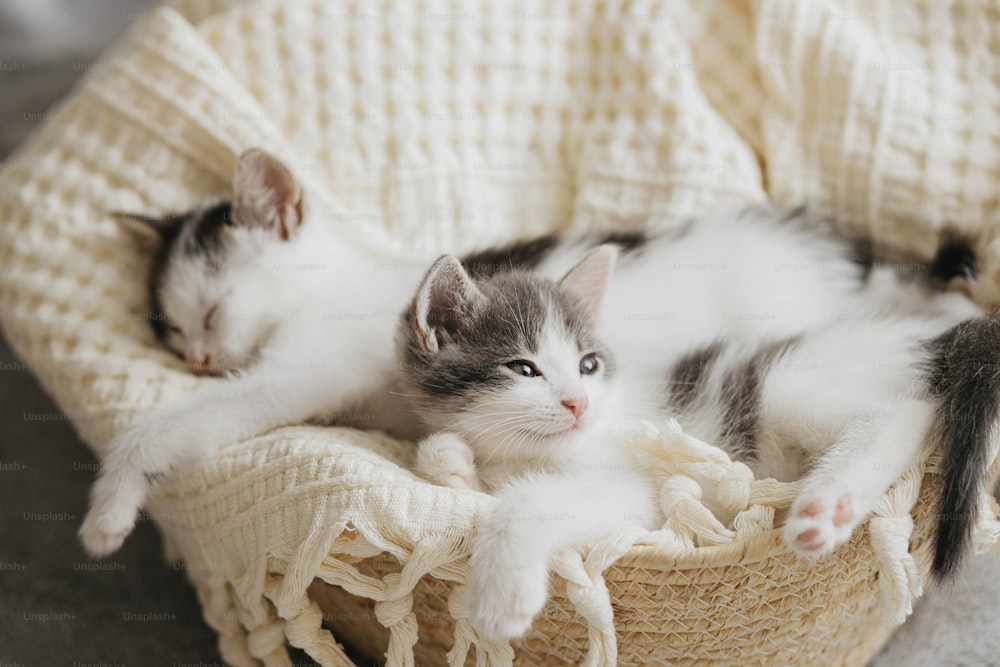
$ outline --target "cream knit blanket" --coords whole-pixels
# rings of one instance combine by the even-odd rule
[[[651,215],[673,220],[728,201],[808,202],[892,248],[926,259],[945,223],[975,231],[989,271],[997,268],[997,183],[1000,179],[1000,20],[990,0],[922,1],[776,0],[607,0],[599,2],[345,0],[179,0],[154,12],[99,64],[0,173],[0,314],[5,333],[99,456],[113,435],[144,410],[192,391],[200,383],[155,343],[145,321],[144,259],[115,227],[108,210],[175,211],[225,189],[237,154],[254,145],[273,151],[314,188],[325,189],[336,208],[327,223],[345,233],[362,235],[409,262],[558,228],[632,228]],[[469,534],[490,497],[423,484],[407,471],[412,447],[375,434],[305,426],[285,428],[225,448],[215,459],[170,477],[148,509],[188,568],[228,662],[281,664],[284,637],[328,665],[346,662],[305,591],[318,573],[377,603],[378,621],[393,628],[388,664],[411,664],[417,624],[408,593],[424,573],[462,582]],[[906,530],[884,546],[888,616],[902,621],[921,586],[906,552]],[[606,591],[578,594],[591,634],[591,663],[609,663],[616,655]],[[407,564],[402,573],[377,580],[356,574],[346,560],[387,551]],[[736,468],[689,443],[691,456],[714,465],[736,498],[748,488]],[[591,555],[586,570],[598,572],[634,542],[654,538],[632,533]],[[452,664],[461,665],[473,636],[459,595],[449,610],[459,618]],[[705,518],[679,513],[674,526],[680,534],[723,534]],[[509,663],[510,647],[482,644],[484,662]],[[919,471],[906,498],[888,503],[887,515],[908,512]],[[558,568],[569,576],[582,561],[566,557]],[[684,465],[662,459],[673,473]]]

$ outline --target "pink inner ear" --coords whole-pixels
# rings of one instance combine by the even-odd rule
[[[301,194],[297,201],[290,206],[286,206],[285,214],[280,217],[280,237],[282,241],[286,241],[290,239],[292,230],[291,227],[297,228],[302,222]],[[289,222],[290,218],[292,222],[290,226]]]
[[[601,246],[591,252],[567,273],[559,285],[580,301],[586,310],[588,316],[592,321],[598,318],[605,290],[611,275],[617,254],[617,250],[610,246]]]
[[[476,298],[478,291],[471,279],[466,273],[459,260],[451,256],[441,256],[432,266],[424,278],[418,291],[415,328],[422,341],[424,349],[436,352],[440,347],[453,341],[459,328],[459,323],[455,315],[460,313],[462,304]]]
[[[283,241],[287,241],[301,222],[302,216],[301,203],[302,197],[301,190],[290,171],[276,158],[258,149],[253,149],[241,155],[236,166],[234,180],[235,205],[239,212],[237,217],[242,224],[272,227]]]
[[[430,331],[423,329],[418,323],[416,326],[417,335],[421,342],[421,347],[426,351],[437,351],[439,348],[437,337]]]

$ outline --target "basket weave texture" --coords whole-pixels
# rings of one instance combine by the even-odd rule
[[[0,321],[8,338],[99,456],[113,435],[150,407],[188,394],[203,384],[156,344],[144,320],[146,261],[106,215],[109,210],[174,211],[226,189],[237,154],[259,145],[285,160],[340,233],[410,263],[559,228],[629,229],[654,216],[665,225],[726,201],[810,202],[887,247],[927,258],[946,223],[974,232],[984,265],[1000,268],[996,186],[1000,164],[1000,71],[991,66],[1000,38],[997,9],[985,0],[963,0],[943,11],[936,2],[677,1],[531,2],[188,0],[157,9],[101,61],[0,172]],[[933,458],[916,464],[883,500],[870,523],[834,555],[812,564],[784,550],[773,527],[797,487],[750,479],[747,470],[667,424],[626,433],[661,479],[668,532],[629,530],[585,551],[562,553],[554,561],[553,598],[526,639],[513,645],[478,640],[468,621],[463,585],[471,534],[492,497],[425,484],[409,472],[413,445],[350,429],[293,426],[224,447],[215,457],[167,478],[147,509],[165,534],[171,557],[183,558],[227,663],[287,665],[286,641],[326,665],[350,664],[334,636],[394,665],[863,664],[911,610],[926,575],[936,468]],[[717,482],[720,496],[739,517],[731,529],[712,521],[689,477],[695,465]],[[976,544],[986,548],[999,534],[985,497]]]

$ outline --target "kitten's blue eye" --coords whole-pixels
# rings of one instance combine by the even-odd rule
[[[529,378],[539,377],[542,375],[535,366],[530,362],[525,360],[516,360],[503,364],[508,368],[518,375]]]
[[[585,356],[581,359],[579,368],[581,375],[589,375],[595,373],[598,369],[600,365],[599,360],[596,354],[592,353]]]

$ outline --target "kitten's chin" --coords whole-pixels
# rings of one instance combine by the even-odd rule
[[[493,430],[479,431],[447,425],[436,430],[453,432],[473,448],[477,465],[494,465],[511,466],[524,465],[533,466],[570,456],[576,449],[575,443],[580,440],[579,436],[588,426],[589,422],[579,422],[560,428],[540,423],[536,426],[523,426],[514,430],[506,430],[498,432]]]
[[[221,370],[217,369],[205,369],[201,368],[195,369],[190,369],[193,374],[199,377],[223,377],[227,375],[228,371]]]
[[[550,429],[524,427],[517,429],[521,434],[535,438],[540,438],[546,440],[553,440],[565,438],[572,436],[581,431],[583,427],[578,421],[566,427],[554,430]]]
[[[204,366],[193,366],[188,363],[187,369],[193,374],[199,377],[224,378],[235,374],[247,365],[240,366],[231,364]]]

